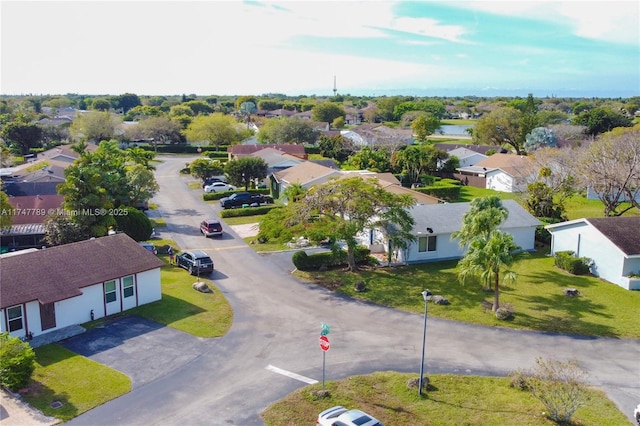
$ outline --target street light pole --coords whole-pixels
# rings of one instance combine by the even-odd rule
[[[425,305],[424,318],[423,335],[422,350],[421,364],[420,369],[419,386],[419,395],[422,395],[423,380],[424,370],[424,360],[425,354],[426,334],[427,318],[428,308],[428,297],[433,294],[428,290],[424,290],[421,294],[422,294],[424,301]]]

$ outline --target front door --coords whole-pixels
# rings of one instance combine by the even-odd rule
[[[40,310],[41,327],[42,331],[56,327],[55,308],[54,303],[49,303],[45,304],[39,304]]]

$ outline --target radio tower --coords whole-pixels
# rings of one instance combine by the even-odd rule
[[[334,74],[334,85],[333,89],[334,97],[337,96],[336,78],[336,77]]]

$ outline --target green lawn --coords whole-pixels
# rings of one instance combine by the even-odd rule
[[[511,387],[509,378],[450,375],[429,375],[430,383],[428,391],[420,397],[415,389],[407,388],[407,381],[419,375],[389,372],[380,372],[364,376],[353,376],[341,381],[325,382],[325,389],[330,392],[330,397],[316,397],[315,391],[322,389],[321,384],[307,386],[296,391],[266,409],[262,414],[266,426],[295,426],[312,423],[321,411],[336,405],[360,409],[372,415],[387,425],[399,426],[458,425],[553,425],[557,424],[544,416],[545,407],[529,393]],[[588,404],[578,409],[574,415],[572,425],[612,426],[628,424],[628,420],[602,392],[593,389]]]
[[[23,395],[25,401],[45,414],[66,421],[124,394],[131,391],[131,382],[129,377],[124,374],[68,350],[57,344],[51,344],[36,349],[36,368],[32,376],[31,382],[28,386],[28,392]],[[63,404],[60,408],[52,408],[51,405],[55,400]]]
[[[492,312],[483,308],[483,301],[493,301],[493,292],[486,292],[479,283],[459,284],[457,277],[456,261],[440,262],[398,267],[369,269],[356,272],[346,272],[342,269],[323,272],[295,272],[298,277],[353,297],[407,311],[421,313],[425,307],[420,294],[426,287],[435,295],[442,295],[450,301],[450,305],[431,305],[429,309],[430,316],[474,323],[487,326],[498,326],[572,334],[640,339],[640,292],[629,291],[591,276],[573,276],[553,266],[554,259],[541,252],[532,254],[527,254],[514,265],[513,269],[518,275],[517,283],[501,287],[500,303],[512,305],[515,313],[514,318],[507,321],[498,320]],[[562,291],[566,288],[576,288],[582,294],[578,297],[566,297]],[[358,281],[364,281],[368,287],[366,292],[355,292],[353,286]]]

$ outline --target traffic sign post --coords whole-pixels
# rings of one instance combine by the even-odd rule
[[[327,336],[330,331],[330,326],[324,323],[320,323],[322,328],[320,337],[319,341],[320,347],[323,352],[323,357],[322,380],[322,390],[326,389],[325,388],[325,367],[326,353],[330,347],[330,342]]]
[[[330,348],[330,342],[328,338],[324,335],[320,336],[320,347],[323,351],[327,352]]]

